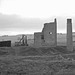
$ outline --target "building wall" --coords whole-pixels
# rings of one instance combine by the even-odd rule
[[[36,47],[41,46],[56,46],[57,44],[57,27],[56,18],[55,21],[50,23],[45,23],[43,28],[42,31],[43,32],[40,32],[34,33],[34,42],[35,46],[38,46]]]
[[[44,26],[44,31],[43,29],[44,36],[44,40],[46,45],[52,46],[56,46],[57,42],[57,37],[56,24],[57,23],[54,22],[50,23],[45,23]]]
[[[40,32],[36,32],[38,33],[34,33],[34,44],[36,47],[41,46],[42,41],[41,38],[41,34],[43,33]]]

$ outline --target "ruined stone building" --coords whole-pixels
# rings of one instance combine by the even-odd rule
[[[57,44],[57,22],[55,18],[54,22],[46,23],[45,23],[43,28],[42,31],[43,32],[38,32],[34,33],[34,45],[37,47],[46,46],[50,46],[48,47],[52,46],[56,46]]]
[[[38,32],[34,33],[34,43],[35,47],[40,47],[45,46],[43,47],[47,46],[51,47],[52,46],[57,46],[57,22],[55,18],[54,22],[46,23],[45,23],[43,28],[42,31],[43,32]],[[66,36],[67,41],[66,46],[67,44],[67,50],[69,51],[73,51],[73,43],[72,30],[72,20],[71,19],[67,19],[67,38]]]

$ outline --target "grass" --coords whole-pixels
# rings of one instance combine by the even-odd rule
[[[75,71],[75,61],[69,60],[67,59],[69,58],[73,58],[74,60],[75,56],[75,52],[70,53],[69,51],[68,53],[65,46],[58,46],[56,47],[49,47],[51,48],[47,47],[36,48],[30,47],[17,47],[3,48],[5,47],[0,48],[0,74],[3,75],[60,75],[60,72],[65,72],[63,71],[68,72],[68,70],[70,74],[72,70]]]
[[[12,74],[15,75],[13,74],[20,75],[24,75],[22,74],[27,75],[52,75],[53,73],[53,75],[59,72],[63,69],[65,70],[66,69],[70,69],[74,70],[75,68],[75,64],[72,64],[72,62],[68,62],[67,60],[67,62],[61,61],[57,60],[59,61],[54,61],[43,59],[42,61],[42,58],[51,58],[47,56],[44,56],[40,57],[42,56],[37,56],[33,57],[34,56],[30,57],[28,57],[24,56],[26,57],[22,56],[24,57],[20,56],[15,56],[17,57],[13,56],[6,56],[8,57],[4,57],[1,59],[0,57],[0,73],[4,73],[4,75],[8,74],[8,75]],[[37,59],[36,61],[35,59],[36,57]],[[7,58],[11,57],[10,58],[10,59]],[[30,58],[34,58],[32,59]],[[27,58],[29,59],[26,59]]]

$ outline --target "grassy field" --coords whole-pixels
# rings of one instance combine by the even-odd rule
[[[67,52],[66,47],[64,46],[59,46],[61,47],[57,46],[59,47],[55,47],[45,48],[47,47],[41,48],[25,47],[17,47],[3,48],[5,47],[0,48],[0,75],[75,75],[75,51],[73,52]]]
[[[75,69],[75,61],[68,61],[64,60],[63,62],[63,59],[59,60],[59,59],[52,61],[54,60],[49,59],[49,60],[44,59],[43,60],[44,56],[40,57],[42,56],[38,57],[39,56],[35,57],[30,57],[30,58],[26,56],[27,57],[22,56],[24,57],[20,56],[15,56],[17,57],[13,56],[9,56],[5,57],[1,57],[0,60],[0,71],[1,75],[62,75],[60,74],[62,70],[62,72],[66,71],[64,72],[70,72],[66,74],[69,75],[75,75],[75,71],[74,73]],[[53,57],[45,56],[45,58],[51,58]],[[37,57],[37,61],[36,59]],[[63,75],[65,75],[64,73]]]

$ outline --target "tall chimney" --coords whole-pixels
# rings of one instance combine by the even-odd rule
[[[67,50],[69,51],[73,51],[73,44],[72,31],[72,20],[71,19],[67,19]]]
[[[56,18],[54,19],[55,25],[55,46],[57,46],[57,22]]]

